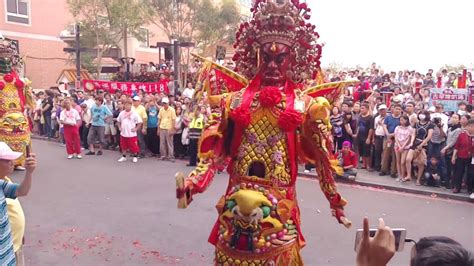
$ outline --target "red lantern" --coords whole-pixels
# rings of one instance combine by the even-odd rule
[[[3,90],[4,86],[5,88],[5,83],[4,82],[0,82],[0,90]]]

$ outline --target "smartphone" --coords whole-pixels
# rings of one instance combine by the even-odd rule
[[[30,145],[27,145],[26,148],[26,158],[29,158],[30,156],[30,151],[31,153],[30,149]]]
[[[402,228],[396,228],[392,230],[395,237],[395,247],[397,252],[399,252],[403,251],[406,237],[406,229]],[[364,229],[358,229],[356,233],[355,244],[354,249],[357,253],[358,251],[359,244],[362,238],[363,230]],[[370,237],[374,237],[377,230],[378,229],[370,229],[369,232]]]

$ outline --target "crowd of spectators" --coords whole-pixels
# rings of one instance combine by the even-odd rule
[[[453,189],[453,193],[460,193],[465,186],[470,197],[474,199],[473,187],[474,179],[474,119],[474,107],[465,101],[459,101],[457,111],[446,112],[442,103],[438,102],[430,107],[430,89],[437,87],[450,88],[454,90],[465,90],[474,84],[470,71],[466,74],[465,84],[461,86],[462,74],[443,70],[436,74],[430,69],[425,75],[415,71],[402,71],[386,74],[374,65],[367,72],[353,71],[333,73],[330,78],[334,81],[358,79],[361,83],[345,90],[343,98],[333,108],[331,114],[332,134],[335,141],[335,152],[340,153],[340,160],[348,178],[354,179],[357,174],[355,168],[364,169],[369,172],[378,171],[380,176],[390,175],[393,179],[399,182],[415,182],[416,185],[441,186],[447,189]],[[349,146],[357,156],[356,165],[352,156],[346,151]],[[305,171],[309,172],[311,167],[307,166]]]
[[[75,158],[82,159],[82,151],[86,150],[85,156],[101,156],[104,149],[121,151],[122,155],[118,162],[126,161],[127,152],[133,157],[132,161],[137,163],[139,158],[150,157],[158,157],[163,160],[173,161],[177,159],[189,158],[189,166],[197,166],[197,140],[210,112],[205,101],[192,104],[192,99],[194,92],[194,87],[191,82],[183,89],[179,89],[172,95],[161,93],[148,94],[142,91],[133,95],[126,95],[119,91],[113,94],[99,90],[87,92],[81,90],[61,93],[53,89],[49,89],[36,94],[37,106],[31,113],[34,133],[52,139],[56,139],[67,147],[67,159]],[[69,132],[71,127],[78,128],[77,139]],[[76,149],[76,145],[80,145],[80,150]],[[133,146],[136,141],[137,147]]]
[[[443,104],[437,103],[430,107],[430,89],[436,87],[460,89],[463,74],[442,70],[436,74],[430,69],[425,75],[415,71],[404,71],[385,73],[374,64],[367,70],[342,71],[335,73],[327,73],[330,81],[359,79],[359,84],[346,88],[342,97],[333,107],[330,118],[335,150],[340,156],[341,165],[346,172],[345,177],[355,180],[358,170],[378,171],[380,176],[389,175],[399,182],[413,182],[417,185],[440,186],[459,194],[465,186],[473,199],[474,165],[471,157],[474,152],[473,132],[469,132],[470,119],[474,117],[473,106],[465,102],[459,102],[457,112],[445,112]],[[143,92],[133,95],[125,95],[120,92],[112,94],[98,90],[89,92],[73,91],[66,96],[51,89],[37,94],[37,107],[32,114],[36,134],[58,139],[65,144],[65,137],[71,139],[68,123],[64,123],[66,118],[64,108],[71,117],[70,109],[75,109],[80,120],[75,124],[79,128],[78,137],[82,150],[87,149],[86,155],[102,155],[102,149],[119,150],[124,144],[136,163],[140,157],[159,156],[163,159],[173,161],[177,158],[190,157],[189,165],[194,166],[197,162],[197,139],[211,112],[204,101],[195,106],[191,106],[195,85],[190,81],[185,88],[173,88],[174,84],[170,85],[170,96],[160,93],[148,94]],[[83,157],[74,145],[68,145],[68,158]],[[472,74],[468,71],[463,87],[474,85]],[[131,116],[127,114],[131,109],[138,115],[130,120]],[[132,138],[132,143],[137,142],[138,147],[131,145],[127,138]],[[158,71],[151,66],[142,71]],[[126,152],[118,161],[126,161]],[[163,74],[171,75],[169,71]],[[310,171],[310,165],[305,171]],[[123,117],[129,119],[124,122]]]

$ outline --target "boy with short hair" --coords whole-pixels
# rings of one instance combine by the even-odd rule
[[[425,185],[428,186],[437,186],[438,181],[443,180],[445,180],[445,176],[446,172],[444,167],[443,166],[440,162],[440,157],[439,159],[438,155],[433,155],[428,162],[428,165],[425,171]]]
[[[128,99],[124,101],[124,109],[117,118],[117,123],[120,130],[120,144],[122,153],[122,157],[117,162],[124,162],[127,160],[126,155],[127,151],[133,155],[133,163],[138,163],[138,155],[140,151],[138,144],[138,140],[137,133],[141,129],[143,122],[140,116],[132,110],[132,100]]]

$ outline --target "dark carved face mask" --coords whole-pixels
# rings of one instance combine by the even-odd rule
[[[290,47],[286,45],[277,43],[268,43],[263,45],[261,53],[262,57],[262,65],[260,71],[262,78],[264,86],[272,86],[279,87],[284,86],[287,79],[287,73],[291,66]]]

